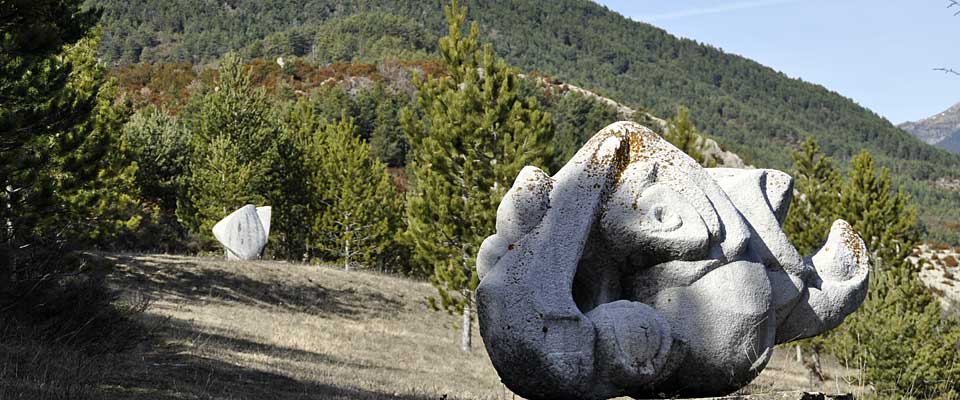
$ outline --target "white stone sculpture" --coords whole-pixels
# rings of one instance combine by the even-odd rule
[[[803,258],[780,229],[792,196],[792,179],[776,170],[706,169],[650,130],[631,122],[618,122],[600,131],[552,178],[533,166],[524,168],[498,208],[495,235],[486,238],[478,253],[477,266],[481,281],[476,293],[481,334],[488,352],[504,384],[519,395],[531,399],[600,399],[626,395],[644,398],[723,395],[739,389],[757,376],[767,363],[776,344],[813,336],[837,326],[864,301],[868,285],[868,260],[864,243],[845,221],[835,221],[824,248],[810,258]]]
[[[269,236],[271,212],[271,206],[257,207],[248,204],[235,211],[218,222],[212,229],[215,237],[225,248],[227,260],[254,260],[260,258]]]

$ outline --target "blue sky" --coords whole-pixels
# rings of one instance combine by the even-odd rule
[[[602,4],[634,20],[650,23],[678,36],[694,39],[752,59],[797,78],[820,84],[849,98],[896,123],[928,117],[960,102],[960,77],[932,70],[937,67],[950,67],[960,72],[960,16],[953,15],[959,8],[947,9],[948,0],[597,0]]]

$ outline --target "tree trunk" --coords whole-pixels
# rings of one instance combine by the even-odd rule
[[[819,349],[815,347],[813,350],[812,355],[813,366],[817,377],[820,382],[824,382],[824,376],[821,364]]]
[[[350,268],[350,243],[349,239],[345,240],[344,262],[344,270],[349,272]]]
[[[471,313],[470,302],[469,299],[463,308],[463,314],[461,344],[461,350],[464,352],[470,352],[472,347],[472,334]]]
[[[230,253],[226,246],[222,246],[224,247],[224,254],[225,260],[229,261],[230,259]],[[223,212],[223,218],[225,218],[228,214],[227,215],[228,210],[226,205],[225,204],[222,208]],[[225,177],[221,180],[225,182]]]
[[[12,273],[16,263],[13,252],[14,246],[14,227],[12,205],[15,200],[14,196],[16,192],[9,184],[4,186],[5,193],[3,194],[6,220],[5,223],[5,230],[2,243],[0,244],[3,248],[0,251],[0,298],[5,298],[10,292]]]
[[[7,185],[6,184],[5,189],[6,192],[4,197],[5,201],[6,217],[5,226],[6,224],[6,229],[5,242],[12,242],[14,235],[14,229],[12,208],[13,196],[15,192],[11,186]]]
[[[795,347],[796,347],[796,361],[797,363],[802,365],[803,363],[802,352],[801,347],[798,343]]]

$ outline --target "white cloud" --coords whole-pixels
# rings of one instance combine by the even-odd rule
[[[722,4],[689,8],[665,13],[649,15],[637,15],[636,19],[647,22],[651,22],[674,19],[698,16],[725,13],[735,11],[765,7],[798,2],[801,0],[755,0],[751,1],[739,1],[726,4]]]

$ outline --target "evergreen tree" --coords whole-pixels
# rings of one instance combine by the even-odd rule
[[[209,236],[213,225],[229,213],[247,203],[261,205],[268,190],[266,179],[269,169],[267,161],[275,151],[276,125],[270,122],[271,108],[267,102],[264,90],[253,85],[249,71],[245,69],[241,59],[231,53],[221,61],[217,83],[213,90],[200,97],[189,120],[193,128],[191,140],[191,178],[188,191],[187,203],[178,208],[178,213],[193,228]]]
[[[702,165],[710,167],[712,160],[707,160],[700,150],[700,146],[701,138],[696,129],[689,118],[689,110],[684,106],[679,106],[676,117],[668,121],[664,138],[672,144]]]
[[[193,162],[191,181],[192,196],[190,200],[198,211],[197,215],[201,232],[207,234],[218,221],[236,209],[248,203],[262,203],[262,198],[255,193],[255,164],[242,162],[238,154],[237,143],[226,136],[216,136],[202,151],[197,153]]]
[[[391,167],[402,167],[406,161],[406,154],[409,148],[401,126],[397,123],[399,119],[399,111],[401,107],[402,101],[398,96],[388,93],[381,83],[374,89],[378,99],[373,127],[369,142],[373,153],[384,163]]]
[[[27,2],[5,2],[0,9],[0,111],[0,221],[3,225],[0,234],[0,293],[6,288],[13,262],[11,253],[22,245],[36,240],[38,224],[52,216],[50,210],[55,207],[52,179],[43,172],[57,150],[69,151],[82,142],[82,137],[64,134],[88,118],[94,107],[97,84],[90,95],[80,96],[67,85],[74,68],[70,60],[62,56],[64,49],[80,41],[99,18],[95,11],[80,11],[81,1],[39,0]]]
[[[960,394],[960,354],[955,350],[960,343],[960,324],[954,319],[941,319],[940,305],[918,277],[918,272],[907,258],[918,241],[916,225],[916,210],[910,199],[900,191],[893,192],[888,170],[882,168],[878,175],[870,153],[863,152],[853,159],[848,179],[841,189],[835,215],[850,222],[868,244],[873,264],[868,295],[861,307],[823,341],[825,348],[850,366],[863,368],[866,382],[875,386],[880,394],[925,398],[939,397],[952,398]]]
[[[833,164],[832,160],[821,153],[819,145],[811,137],[801,144],[801,150],[791,154],[794,161],[793,173],[795,194],[784,225],[784,231],[802,255],[812,255],[825,241],[833,222],[837,217],[837,211],[840,194],[840,179],[839,172]]]
[[[839,203],[839,218],[850,221],[855,230],[860,233],[869,248],[884,266],[907,268],[911,264],[906,260],[919,240],[919,232],[917,228],[917,211],[910,198],[901,189],[894,192],[888,168],[881,168],[879,176],[876,172],[876,166],[872,157],[868,152],[863,151],[852,160],[848,181],[842,188]]]
[[[132,155],[138,164],[137,179],[144,200],[154,203],[164,210],[171,212],[175,210],[178,196],[184,189],[184,175],[188,170],[190,147],[190,132],[181,119],[151,105],[134,114],[123,128],[124,139],[130,148]]]
[[[100,34],[91,30],[97,19],[96,11],[81,11],[81,0],[36,0],[28,1],[0,1],[0,224],[0,311],[5,329],[38,340],[48,340],[66,344],[84,343],[84,351],[111,353],[117,340],[104,340],[106,349],[93,344],[123,322],[113,304],[114,294],[104,281],[106,266],[89,260],[86,256],[67,250],[77,245],[106,244],[120,232],[137,224],[137,191],[132,179],[137,167],[126,156],[119,131],[130,111],[130,104],[116,96],[115,88],[105,78],[105,69],[95,56]]]
[[[269,176],[269,189],[268,199],[273,208],[271,232],[272,253],[274,257],[290,260],[307,261],[313,252],[311,248],[312,226],[317,211],[313,200],[318,194],[312,180],[310,156],[313,144],[326,123],[314,110],[309,100],[302,99],[284,105],[281,114],[281,127],[277,139],[276,151],[271,153]]]
[[[407,204],[408,238],[412,244],[415,261],[426,270],[432,270],[431,281],[438,291],[440,301],[430,298],[433,308],[462,313],[462,350],[470,351],[474,291],[478,283],[475,267],[475,255],[483,239],[494,232],[496,206],[522,167],[527,164],[542,165],[551,160],[548,142],[549,115],[541,111],[535,99],[520,99],[517,73],[495,56],[490,46],[479,47],[477,23],[473,23],[467,35],[463,33],[466,11],[454,1],[445,9],[449,33],[438,41],[446,75],[418,82],[417,102],[424,115],[417,116],[407,109],[401,118],[412,149],[409,167],[413,181]]]
[[[97,59],[95,54],[99,43],[99,33],[95,32],[67,50],[64,57],[74,66],[66,88],[74,93],[74,101],[81,103],[92,102],[93,108],[89,118],[62,135],[70,139],[56,143],[65,147],[54,148],[54,155],[42,172],[52,179],[58,207],[50,219],[54,225],[43,230],[56,230],[73,241],[96,245],[114,244],[118,235],[131,232],[138,227],[143,217],[136,177],[138,167],[123,139],[122,128],[132,113],[132,104],[124,98],[117,96],[117,86],[114,80],[106,81],[106,69]]]
[[[561,97],[550,109],[554,125],[554,147],[556,151],[556,157],[552,170],[558,170],[596,133],[604,127],[618,120],[619,116],[615,108],[589,97],[571,91],[560,95]],[[542,91],[538,86],[535,90]]]
[[[356,265],[369,266],[383,254],[393,240],[399,223],[400,205],[398,195],[384,164],[370,154],[369,146],[356,136],[356,128],[352,121],[344,117],[337,124],[329,124],[315,138],[309,151],[308,160],[318,210],[313,227],[316,246],[321,252],[331,258],[340,260],[346,270]]]

